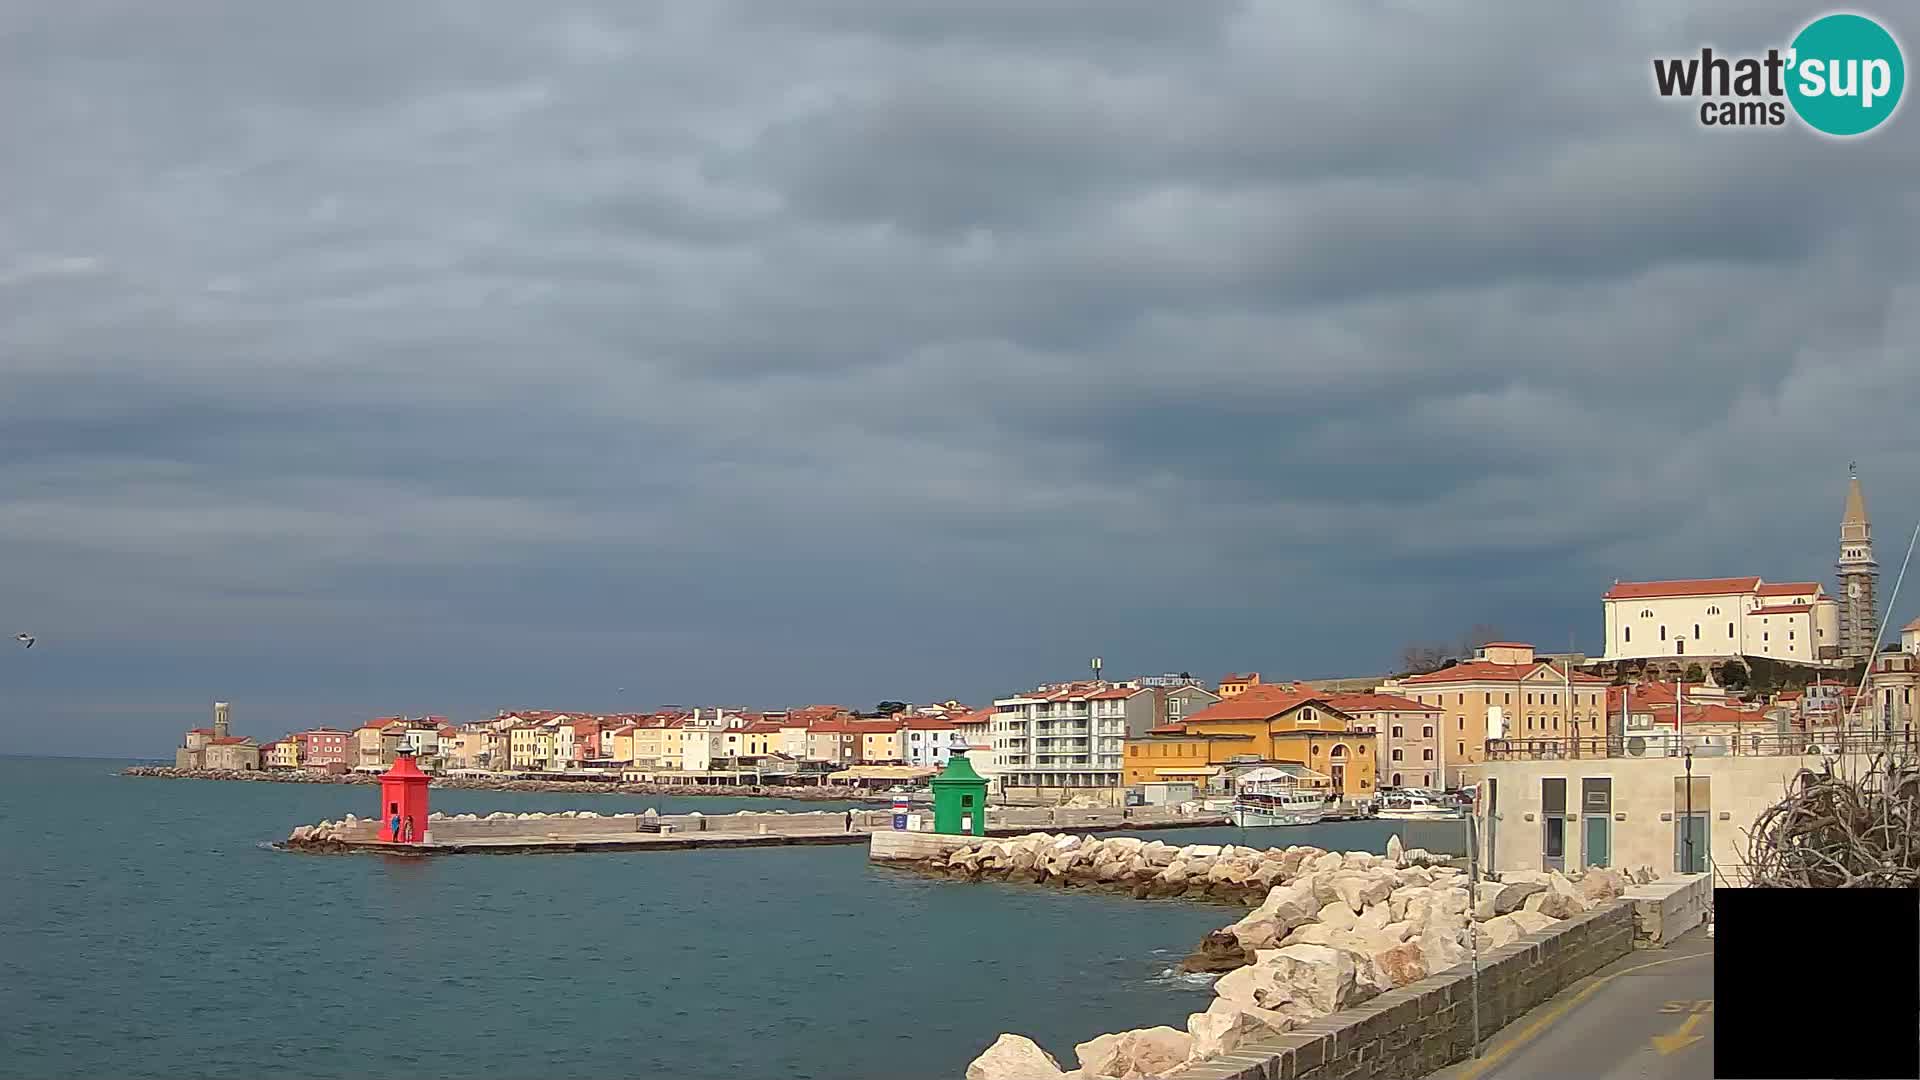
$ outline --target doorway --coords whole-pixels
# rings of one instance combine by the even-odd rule
[[[1610,865],[1612,812],[1611,807],[1611,778],[1582,778],[1581,788],[1582,840],[1582,867],[1606,867]]]
[[[1541,783],[1542,799],[1542,869],[1548,871],[1564,871],[1566,867],[1566,843],[1567,839],[1566,818],[1566,778],[1542,778]]]
[[[1674,823],[1674,866],[1677,873],[1702,874],[1707,872],[1711,861],[1711,802],[1710,777],[1693,776],[1690,785],[1687,777],[1676,777],[1672,818]]]

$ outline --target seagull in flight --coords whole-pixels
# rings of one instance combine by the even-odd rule
[[[25,648],[30,649],[33,645],[36,639],[34,636],[24,632],[16,634],[16,640],[22,643]]]

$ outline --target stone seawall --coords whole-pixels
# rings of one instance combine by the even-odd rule
[[[1417,1080],[1472,1054],[1474,981],[1471,965],[1460,965],[1285,1032],[1240,1043],[1226,1054],[1163,1074],[1169,1080]],[[1482,953],[1478,978],[1481,1038],[1487,1037],[1573,983],[1632,951],[1635,937],[1634,905],[1627,900],[1614,901]]]

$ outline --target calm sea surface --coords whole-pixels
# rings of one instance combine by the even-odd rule
[[[1209,988],[1163,975],[1206,932],[1238,917],[1225,907],[1021,886],[940,882],[870,866],[861,846],[715,851],[400,858],[292,855],[267,848],[297,824],[375,810],[370,787],[119,778],[117,761],[0,757],[0,1077],[590,1077],[881,1080],[954,1077],[1003,1030],[1031,1035],[1071,1067],[1073,1044],[1103,1032],[1168,1022],[1205,1007]],[[844,804],[694,798],[434,791],[433,808],[451,813],[575,809],[725,813],[740,809],[844,809]],[[1382,850],[1387,827],[1368,822],[1282,830],[1191,829],[1157,834],[1171,842],[1301,843]]]

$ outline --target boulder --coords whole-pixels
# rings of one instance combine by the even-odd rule
[[[1398,833],[1390,835],[1386,848],[1386,860],[1397,867],[1406,865],[1405,848]]]
[[[1368,905],[1384,903],[1392,893],[1392,880],[1359,873],[1345,873],[1334,876],[1333,887],[1336,897],[1346,903],[1353,913],[1357,915],[1364,911]]]
[[[1548,888],[1544,883],[1526,882],[1482,882],[1478,888],[1473,909],[1475,918],[1483,921],[1520,909],[1528,896]]]
[[[1314,944],[1296,944],[1283,947],[1271,954],[1262,954],[1255,968],[1268,968],[1270,985],[1284,990],[1290,1003],[1303,1007],[1313,1016],[1322,1016],[1335,1012],[1360,999],[1353,956],[1345,950]]]
[[[1589,906],[1580,889],[1565,878],[1557,874],[1552,876],[1546,887],[1545,896],[1538,908],[1539,914],[1556,919],[1566,919],[1585,912]]]
[[[1524,933],[1533,933],[1556,925],[1558,920],[1538,912],[1528,911],[1523,909],[1509,914],[1506,918],[1510,919],[1520,926]]]
[[[1357,933],[1368,935],[1377,935],[1392,921],[1390,907],[1384,903],[1376,903],[1368,906],[1356,919],[1352,928]]]
[[[1014,1034],[1001,1034],[994,1044],[967,1066],[965,1080],[1059,1080],[1065,1075],[1055,1060],[1030,1039]]]
[[[1502,915],[1479,924],[1478,929],[1482,935],[1481,944],[1482,949],[1500,948],[1526,932],[1520,923],[1515,920],[1512,915]]]
[[[1352,907],[1343,901],[1336,900],[1320,909],[1316,921],[1338,929],[1349,929],[1356,923],[1357,917]]]
[[[1272,888],[1257,911],[1274,919],[1281,925],[1280,933],[1284,933],[1292,928],[1317,918],[1320,906],[1316,901],[1311,881],[1304,884],[1297,882]]]
[[[1469,959],[1469,951],[1465,943],[1466,922],[1456,914],[1442,912],[1430,913],[1428,924],[1417,939],[1428,974],[1438,974]]]
[[[1403,941],[1389,947],[1377,950],[1370,956],[1376,977],[1389,988],[1403,987],[1426,977],[1428,973],[1424,950],[1418,941]]]
[[[1195,1041],[1194,1035],[1166,1026],[1161,1026],[1116,1034],[1102,1035],[1074,1047],[1084,1077],[1119,1078],[1153,1076],[1173,1070],[1187,1061]]]
[[[1528,896],[1522,905],[1521,911],[1537,913],[1548,895],[1548,891],[1541,891]]]
[[[1275,947],[1288,931],[1274,917],[1255,910],[1224,931],[1231,935],[1242,949],[1253,950]]]
[[[1354,851],[1342,853],[1342,864],[1344,868],[1354,870],[1365,870],[1373,868],[1381,862],[1381,858],[1371,853]]]
[[[1194,1013],[1189,1016],[1187,1029],[1193,1040],[1189,1052],[1189,1061],[1205,1060],[1233,1051],[1243,1042],[1269,1035],[1274,1031],[1254,1013],[1240,1010]]]
[[[1212,858],[1221,854],[1222,848],[1216,845],[1193,845],[1184,849],[1184,854],[1187,859],[1204,858]]]
[[[1181,971],[1193,973],[1222,973],[1231,971],[1252,962],[1257,949],[1275,944],[1269,928],[1264,942],[1258,942],[1258,932],[1250,932],[1243,936],[1241,924],[1208,933],[1192,953],[1180,965]]]
[[[1344,858],[1342,854],[1337,852],[1327,852],[1318,855],[1311,863],[1311,868],[1318,873],[1329,873],[1342,868],[1344,864]]]
[[[1628,886],[1625,876],[1618,870],[1606,868],[1592,868],[1587,871],[1580,883],[1582,896],[1591,904],[1604,902],[1622,896]]]

